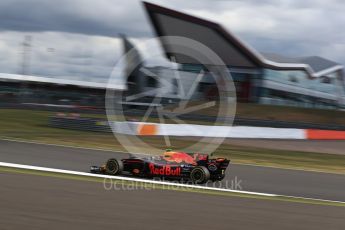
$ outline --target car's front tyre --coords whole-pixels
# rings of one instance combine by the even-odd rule
[[[123,165],[122,161],[118,161],[117,159],[109,159],[106,164],[105,170],[106,168],[106,173],[112,175],[120,175],[122,173],[123,169]]]

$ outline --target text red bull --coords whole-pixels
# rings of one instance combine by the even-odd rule
[[[160,166],[156,166],[152,163],[149,164],[150,174],[154,175],[171,176],[180,176],[181,174],[181,168],[179,167],[172,167],[168,165]]]

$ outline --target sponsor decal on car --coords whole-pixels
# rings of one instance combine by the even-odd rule
[[[181,174],[181,168],[179,167],[172,167],[169,165],[165,165],[156,167],[153,163],[150,163],[149,166],[150,174],[155,175],[172,176],[180,176]]]
[[[139,174],[140,172],[140,170],[135,168],[135,170],[134,168],[132,172],[135,174]]]

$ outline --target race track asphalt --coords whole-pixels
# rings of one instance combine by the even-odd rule
[[[301,140],[267,139],[233,139],[227,138],[224,142],[228,144],[240,146],[259,148],[263,148],[279,150],[298,151],[320,153],[327,153],[334,154],[345,155],[345,140]]]
[[[0,203],[0,223],[1,229],[73,229],[77,230],[94,229],[146,229],[155,230],[186,229],[190,230],[211,229],[227,230],[231,229],[282,230],[303,230],[308,229],[317,230],[332,229],[336,230],[345,229],[345,207],[340,207],[306,204],[280,201],[265,200],[202,194],[197,193],[162,190],[105,190],[102,183],[73,180],[41,176],[11,173],[0,173],[0,192],[1,196]]]
[[[290,170],[265,167],[232,164],[227,172],[226,178],[222,182],[221,186],[234,189],[241,189],[246,191],[270,193],[281,195],[304,197],[340,201],[345,201],[345,175],[330,174],[326,173],[310,172],[298,170]],[[104,151],[46,145],[8,141],[2,140],[0,143],[0,161],[3,162],[23,164],[87,172],[90,165],[99,165],[105,162],[105,160],[111,157],[119,158],[128,156],[127,154]],[[234,186],[237,181],[237,187]]]

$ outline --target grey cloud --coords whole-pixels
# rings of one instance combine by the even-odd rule
[[[121,44],[118,39],[112,38],[52,32],[39,33],[30,33],[32,37],[31,50],[28,52],[30,56],[29,63],[29,70],[28,74],[42,76],[50,76],[61,77],[71,79],[87,78],[96,81],[108,78],[115,63],[121,54]],[[0,51],[2,55],[0,55],[0,72],[11,73],[19,73],[21,68],[22,61],[22,50],[20,44],[26,34],[21,32],[7,32],[1,34],[0,47]],[[49,48],[53,48],[53,52],[49,51]]]
[[[343,1],[335,0],[326,1],[318,0],[295,1],[291,0],[284,0],[278,1],[274,0],[258,1],[246,0],[248,1],[226,1],[223,6],[216,11],[209,10],[208,8],[202,9],[188,9],[187,11],[197,16],[203,17],[218,22],[237,35],[242,38],[255,48],[261,51],[272,52],[294,56],[317,55],[324,56],[340,63],[345,63],[345,55],[340,53],[345,49],[341,48],[345,45],[345,13],[345,5]],[[327,49],[333,50],[327,53]]]
[[[20,67],[21,58],[20,54],[21,50],[20,43],[25,35],[29,34],[33,35],[32,60],[31,68],[32,74],[53,76],[86,77],[97,79],[106,78],[110,73],[114,64],[122,53],[121,42],[115,37],[120,33],[126,34],[145,52],[149,52],[147,47],[141,47],[139,41],[154,35],[151,26],[140,1],[134,0],[61,0],[57,1],[41,0],[0,0],[0,72],[9,72],[16,73]],[[345,5],[343,0],[279,0],[163,0],[152,0],[151,2],[209,19],[218,22],[260,51],[273,52],[293,56],[319,55],[345,64],[345,13]],[[47,48],[54,48],[54,52],[47,52]]]
[[[37,32],[44,31],[55,31],[86,34],[89,35],[114,36],[120,33],[125,33],[131,36],[147,36],[150,31],[148,24],[142,21],[146,20],[145,14],[139,1],[120,1],[122,2],[106,0],[90,1],[76,0],[72,1],[66,0],[53,1],[41,0],[2,0],[0,3],[0,30],[11,31]]]

